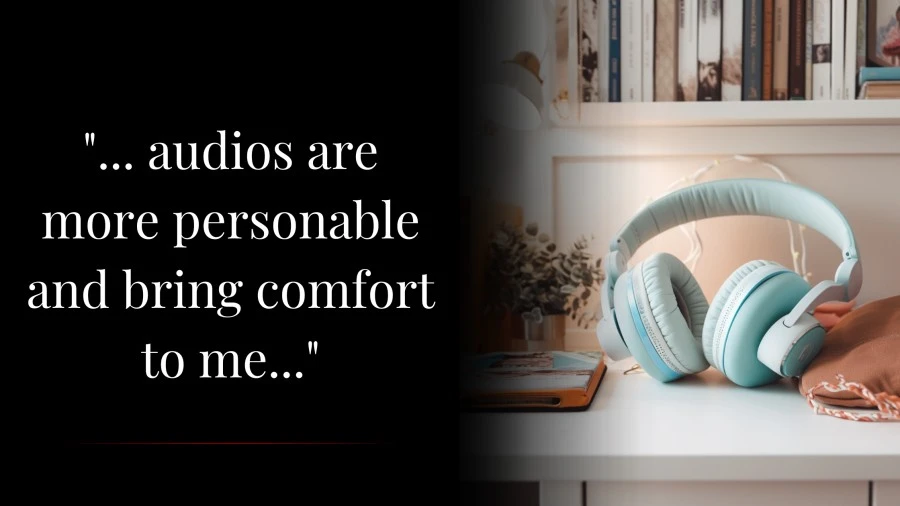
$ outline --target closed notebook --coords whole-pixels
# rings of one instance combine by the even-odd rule
[[[463,359],[461,375],[461,404],[464,409],[511,410],[580,410],[588,408],[597,390],[606,368],[601,351],[587,352],[544,351],[540,352],[500,352],[470,356]]]

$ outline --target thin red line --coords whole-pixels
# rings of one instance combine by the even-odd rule
[[[84,442],[80,444],[89,445],[374,445],[379,443],[371,442],[312,442],[290,441],[281,442],[275,441],[224,441],[220,442],[212,441],[191,441],[177,442],[165,441],[161,442],[145,441],[127,442]]]

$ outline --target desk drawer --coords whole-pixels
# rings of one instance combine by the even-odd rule
[[[588,482],[586,489],[586,506],[722,506],[783,506],[869,506],[869,484],[865,481],[839,482],[830,481],[816,482],[742,482]]]

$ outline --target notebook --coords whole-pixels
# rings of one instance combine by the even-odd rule
[[[564,411],[587,409],[593,400],[606,368],[602,351],[586,352],[541,351],[537,352],[500,352],[464,357],[461,378],[462,408],[469,410]]]

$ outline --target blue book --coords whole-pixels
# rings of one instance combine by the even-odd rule
[[[864,67],[860,69],[858,81],[860,85],[868,81],[900,81],[900,67]]]
[[[744,6],[743,70],[742,100],[762,100],[762,46],[763,4],[762,0],[745,0]]]
[[[621,19],[620,4],[620,0],[610,0],[610,14],[609,19],[610,23],[609,50],[609,67],[610,71],[609,80],[609,102],[621,102],[621,72],[620,25]]]

